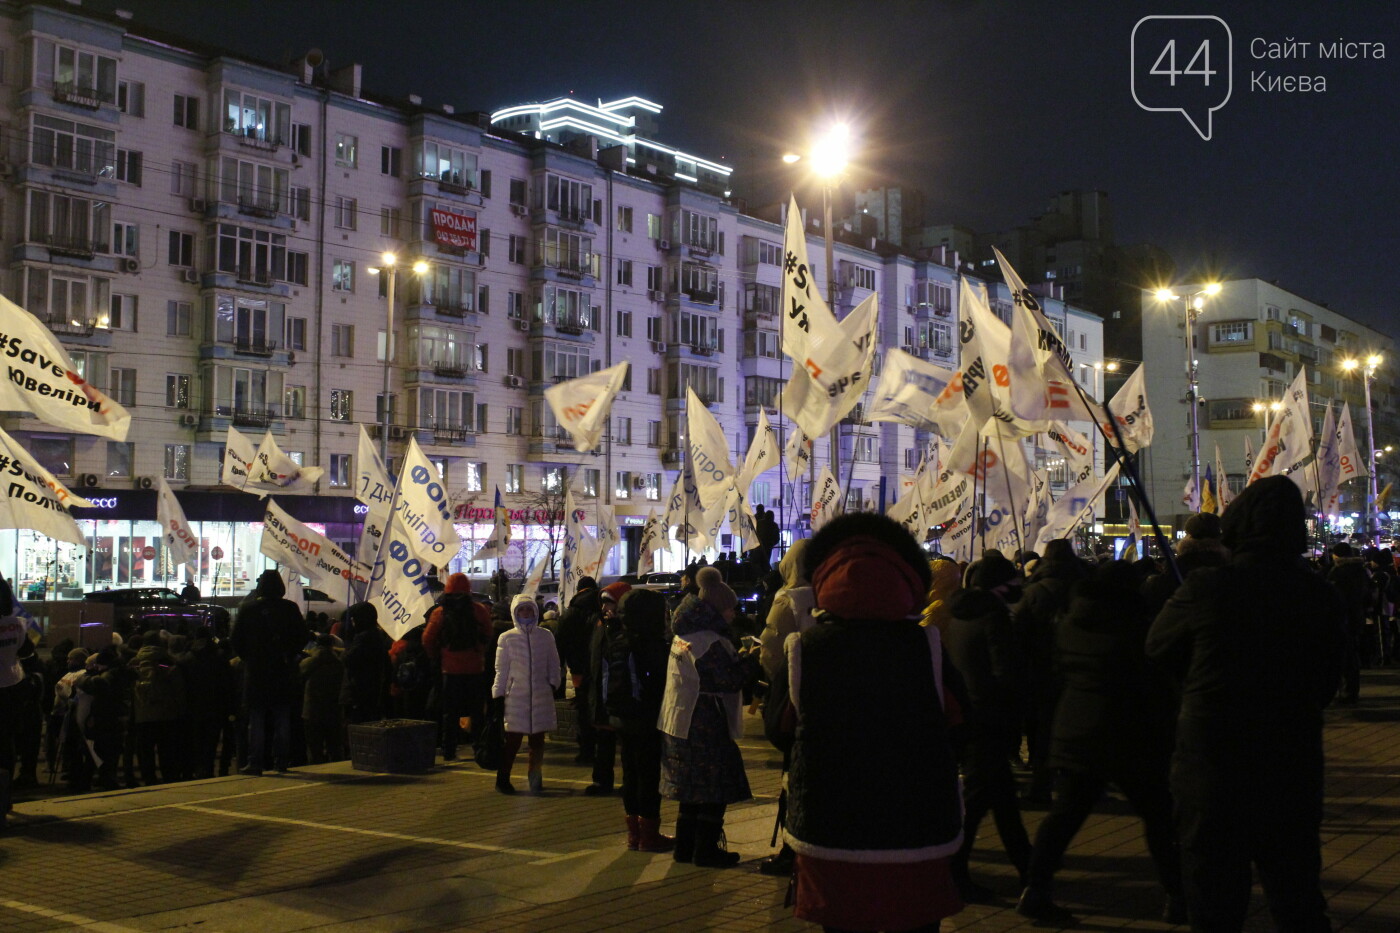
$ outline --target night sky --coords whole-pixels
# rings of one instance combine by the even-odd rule
[[[141,22],[262,59],[282,62],[318,46],[332,68],[360,61],[366,88],[391,97],[419,93],[427,104],[453,103],[461,113],[571,94],[590,102],[638,94],[664,105],[660,140],[736,165],[735,192],[756,205],[781,199],[795,182],[778,156],[801,147],[834,115],[858,127],[862,153],[852,183],[914,184],[925,191],[929,219],[989,231],[1024,224],[1064,188],[1098,188],[1110,193],[1119,243],[1153,242],[1169,250],[1185,278],[1208,274],[1265,278],[1400,338],[1400,318],[1391,281],[1400,247],[1400,179],[1400,5],[1390,0],[1346,2],[978,2],[971,0],[808,2],[690,2],[371,0],[85,0],[87,9],[129,8]],[[1227,22],[1233,37],[1233,93],[1214,117],[1213,139],[1204,142],[1180,113],[1146,112],[1135,105],[1130,87],[1130,35],[1141,16],[1213,13]],[[1325,78],[1326,92],[1261,91],[1251,87],[1251,72]],[[1387,58],[1320,59],[1319,42],[1383,42]],[[1309,42],[1306,58],[1257,61],[1249,54],[1254,39]],[[1187,67],[1193,25],[1185,24],[1178,69]],[[1164,37],[1143,33],[1154,56]]]

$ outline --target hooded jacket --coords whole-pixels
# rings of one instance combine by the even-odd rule
[[[538,610],[532,597],[521,593],[511,601],[512,629],[502,634],[497,645],[492,697],[505,697],[504,727],[507,732],[530,734],[551,731],[557,726],[554,692],[561,682],[560,661],[553,636],[538,624]]]
[[[784,644],[788,635],[805,630],[811,623],[810,614],[814,604],[814,596],[803,565],[803,558],[809,539],[798,539],[788,549],[779,563],[779,570],[785,585],[776,593],[760,638],[760,662],[771,684],[784,666]]]
[[[267,570],[259,577],[257,586],[247,601],[239,607],[229,641],[240,660],[245,706],[255,709],[297,704],[301,698],[301,687],[298,669],[300,653],[307,640],[306,628],[300,609],[284,597],[286,585],[275,570]]]
[[[474,599],[469,578],[463,573],[453,573],[448,577],[440,603],[430,612],[422,643],[430,657],[445,675],[461,675],[482,674],[486,669],[486,658],[494,632],[489,611]],[[476,643],[474,647],[457,649],[448,646],[446,627],[449,615],[454,613],[476,627]]]

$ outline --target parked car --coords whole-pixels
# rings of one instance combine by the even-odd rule
[[[220,626],[226,628],[230,618],[229,610],[221,606],[205,603],[186,603],[175,590],[164,587],[132,587],[91,592],[84,595],[83,602],[111,604],[114,608],[114,623],[130,623],[144,627],[154,622],[167,629],[172,629],[182,624]]]

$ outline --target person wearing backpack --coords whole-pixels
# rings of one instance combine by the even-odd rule
[[[657,724],[665,691],[669,650],[666,632],[666,599],[659,591],[634,589],[622,596],[615,616],[607,622],[603,666],[606,711],[617,735],[622,767],[622,795],[627,827],[627,845],[630,850],[665,853],[674,847],[674,839],[659,833],[661,797],[659,792],[662,739]]]
[[[303,702],[302,709],[303,729],[309,763],[316,764],[341,760],[343,756],[342,743],[343,724],[340,703],[340,695],[345,675],[345,666],[333,645],[333,638],[328,634],[317,635],[315,646],[299,666],[303,684]]]
[[[461,736],[460,721],[463,716],[470,717],[473,729],[480,729],[484,723],[487,693],[486,654],[493,635],[492,623],[487,608],[473,600],[470,579],[460,572],[448,576],[442,599],[430,614],[423,636],[423,645],[429,656],[441,668],[442,754],[444,761],[455,760]]]
[[[432,661],[423,645],[425,622],[410,630],[391,646],[389,654],[394,668],[394,676],[390,691],[395,713],[403,718],[415,720],[432,720],[437,718],[435,682],[438,678]]]

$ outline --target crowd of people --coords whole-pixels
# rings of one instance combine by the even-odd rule
[[[1241,929],[1255,868],[1279,930],[1329,930],[1320,878],[1323,708],[1356,702],[1360,667],[1385,657],[1393,630],[1395,566],[1389,553],[1338,545],[1309,565],[1302,498],[1287,478],[1252,483],[1222,517],[1196,515],[1169,560],[1082,559],[1067,540],[1051,541],[1042,554],[986,552],[968,566],[934,557],[896,523],[868,512],[839,517],[789,548],[766,576],[756,613],[744,615],[721,567],[688,567],[678,594],[585,578],[562,609],[524,595],[486,605],[456,573],[423,623],[391,642],[366,602],[323,631],[303,618],[275,572],[267,572],[224,631],[127,631],[95,654],[60,643],[42,663],[10,611],[0,612],[0,813],[8,802],[9,782],[37,782],[39,760],[76,791],[288,768],[343,757],[346,725],[392,717],[438,720],[441,757],[449,761],[496,722],[504,733],[494,787],[516,795],[515,760],[527,745],[526,790],[544,795],[544,741],[567,709],[576,721],[577,762],[593,767],[588,796],[621,795],[627,848],[715,869],[740,861],[723,839],[726,808],[752,797],[739,746],[746,707],[762,699],[764,731],[783,756],[782,849],[759,867],[767,874],[792,875],[797,915],[833,931],[931,931],[965,905],[995,898],[970,867],[987,814],[1021,883],[1017,910],[1035,920],[1068,922],[1073,916],[1054,898],[1054,880],[1078,831],[1112,785],[1136,812],[1164,895],[1163,918],[1204,931]],[[1031,839],[1022,807],[1049,808]],[[663,833],[663,800],[676,801],[673,833]],[[492,579],[493,596],[505,597],[509,581]]]

